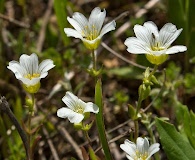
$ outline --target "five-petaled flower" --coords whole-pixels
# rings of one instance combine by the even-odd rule
[[[68,35],[67,36],[78,38],[82,40],[85,46],[89,49],[93,50],[97,48],[99,46],[102,36],[108,32],[115,29],[116,24],[114,20],[107,24],[102,28],[103,23],[105,19],[106,14],[106,10],[104,8],[103,12],[99,7],[97,7],[93,9],[89,17],[89,20],[82,14],[78,12],[75,12],[72,17],[73,18],[68,17],[67,19],[69,22],[74,28],[75,29],[69,28],[64,28],[64,32]]]
[[[163,63],[168,57],[168,54],[172,54],[180,52],[183,52],[187,50],[186,46],[180,45],[170,47],[171,45],[180,34],[182,30],[181,28],[177,30],[176,26],[171,23],[168,23],[163,26],[159,32],[158,30],[157,25],[150,21],[146,22],[145,22],[143,26],[139,25],[134,25],[134,30],[136,37],[130,37],[126,39],[125,44],[128,48],[127,49],[128,52],[135,54],[146,54],[146,58],[150,61],[150,63],[158,65]]]
[[[62,99],[62,100],[67,106],[68,107],[63,107],[57,110],[57,116],[61,118],[68,118],[71,123],[75,123],[76,124],[81,122],[84,118],[86,113],[90,112],[97,113],[99,112],[99,110],[98,106],[92,103],[93,102],[88,102],[86,103],[80,99],[72,93],[68,91],[67,91],[65,96]]]
[[[159,151],[160,147],[159,149],[160,144],[159,143],[155,143],[150,146],[149,147],[149,142],[147,138],[146,137],[144,138],[138,137],[136,141],[136,144],[132,142],[127,139],[125,140],[124,144],[121,144],[120,147],[122,150],[126,152],[126,157],[130,160],[149,160],[153,154],[154,154]]]
[[[20,56],[19,62],[15,61],[13,61],[9,62],[9,66],[6,67],[11,70],[15,75],[18,80],[22,81],[24,89],[28,92],[31,93],[36,93],[40,87],[40,80],[41,78],[45,78],[48,74],[48,70],[52,69],[55,65],[54,65],[52,60],[48,59],[43,61],[39,64],[38,63],[38,58],[36,54],[34,53],[30,55],[31,56],[24,54]]]

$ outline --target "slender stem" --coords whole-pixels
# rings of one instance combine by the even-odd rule
[[[142,102],[142,96],[143,92],[142,90],[139,96],[137,105],[136,110],[136,114],[135,114],[137,118],[138,116],[138,114],[140,110]],[[139,135],[139,126],[138,119],[134,120],[134,126],[135,128],[134,137],[135,141],[138,137]],[[150,74],[148,78],[150,81],[151,76],[154,75],[154,74],[157,70],[158,69],[158,65],[155,65],[154,68]]]
[[[97,69],[96,62],[96,57],[95,50],[92,50],[92,56],[93,64],[93,68],[96,72]]]
[[[0,110],[6,113],[12,122],[15,126],[21,138],[25,148],[27,159],[27,160],[31,160],[30,155],[30,150],[28,142],[28,139],[26,134],[19,123],[15,116],[11,110],[9,106],[9,104],[6,99],[5,97],[1,97],[0,100]]]
[[[31,124],[32,116],[34,113],[34,107],[35,101],[34,94],[31,94],[32,104],[32,106],[29,106],[28,121],[28,133],[27,131],[28,137],[28,142],[30,150],[30,156],[32,160],[33,155],[31,145],[31,137],[32,139],[31,135],[32,133],[31,132],[32,128],[31,130]]]

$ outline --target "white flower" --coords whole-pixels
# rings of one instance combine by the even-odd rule
[[[9,66],[6,67],[11,70],[15,75],[18,80],[21,80],[24,85],[28,87],[31,86],[33,86],[39,83],[41,78],[45,78],[48,74],[48,70],[49,70],[55,66],[53,63],[53,61],[49,59],[42,61],[39,65],[38,62],[38,58],[36,54],[34,53],[30,55],[31,56],[24,54],[20,56],[19,62],[15,61],[13,61],[9,62]]]
[[[68,17],[67,19],[69,22],[74,28],[75,29],[68,28],[64,28],[64,30],[67,35],[68,36],[78,38],[82,40],[85,45],[88,49],[96,49],[99,45],[101,39],[103,35],[110,31],[115,29],[116,24],[115,21],[111,21],[111,22],[107,24],[102,28],[103,23],[105,19],[106,14],[106,10],[104,8],[103,12],[99,7],[97,7],[93,9],[90,15],[89,20],[82,14],[78,12],[75,12],[72,17],[73,18]]]
[[[136,144],[132,142],[127,139],[125,140],[124,144],[122,144],[121,143],[120,148],[127,153],[126,157],[130,160],[149,160],[153,154],[154,154],[159,151],[160,147],[159,149],[160,144],[158,143],[153,144],[150,146],[149,147],[149,142],[147,138],[144,138],[138,137],[136,143]]]
[[[57,116],[61,118],[68,118],[71,123],[79,123],[83,120],[85,115],[84,114],[88,112],[98,113],[99,111],[99,107],[91,102],[86,103],[73,94],[71,92],[67,91],[65,96],[62,99],[62,101],[66,104],[68,108],[64,107],[57,110]]]
[[[164,55],[166,57],[163,57],[166,61],[168,54],[172,54],[180,52],[183,52],[187,50],[186,46],[181,45],[177,45],[172,47],[170,47],[171,45],[180,34],[182,30],[181,28],[177,30],[176,26],[171,23],[168,23],[163,26],[159,32],[157,26],[153,22],[149,21],[150,22],[145,22],[143,26],[139,25],[134,25],[134,30],[136,37],[130,37],[126,39],[125,44],[128,48],[127,49],[128,52],[135,54],[147,54],[146,57],[149,56],[149,60],[152,56],[153,58],[155,57]]]

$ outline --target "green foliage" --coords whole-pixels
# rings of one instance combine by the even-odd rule
[[[68,16],[67,14],[66,7],[68,3],[68,0],[54,0],[54,6],[55,14],[57,17],[57,21],[60,29],[60,33],[62,37],[64,44],[64,45],[68,45],[70,41],[69,37],[68,39],[64,32],[64,28],[68,26],[68,21],[67,23],[66,17]]]
[[[156,124],[157,128],[160,138],[161,143],[166,154],[169,160],[190,160],[195,159],[195,151],[185,138],[177,131],[173,125],[167,122],[161,120],[157,118],[156,120]]]
[[[193,147],[195,150],[195,140],[194,142],[195,136],[195,113],[194,115],[193,111],[189,111],[187,107],[188,106],[182,105],[182,104],[178,102],[178,104],[176,110],[176,118],[178,123],[178,127],[180,131],[184,136],[186,138],[187,138],[190,143]]]

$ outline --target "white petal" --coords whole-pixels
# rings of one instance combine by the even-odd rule
[[[21,82],[28,86],[32,86],[37,84],[40,80],[40,78],[34,78],[30,80],[30,79],[22,77],[23,78],[19,78],[19,80],[23,81]]]
[[[62,108],[61,108],[57,110],[57,116],[61,118],[68,118],[71,123],[79,123],[83,120],[84,116],[81,114],[79,114],[75,112],[70,109],[64,107]]]
[[[33,73],[37,73],[38,69],[38,58],[36,54],[34,53],[29,56],[25,54],[24,54],[21,56],[19,61],[20,61],[21,66],[22,66],[26,69],[27,73],[28,73],[32,75]]]
[[[80,27],[80,28],[84,29],[83,28],[88,25],[88,21],[86,17],[82,14],[78,12],[75,12],[72,17],[73,17],[73,18],[77,23],[78,21],[78,23]]]
[[[9,66],[6,67],[11,70],[15,75],[17,79],[20,78],[24,77],[22,76],[28,73],[27,72],[24,67],[19,64],[19,62],[15,61],[11,61],[10,63],[9,61]]]
[[[111,22],[105,25],[102,29],[100,33],[100,37],[102,37],[102,36],[110,31],[115,30],[116,24],[116,22],[115,21],[111,21]]]
[[[78,101],[79,101],[78,97],[71,93],[72,92],[67,91],[66,94],[62,99],[62,100],[67,106],[68,107],[73,110],[74,110],[74,108],[78,105]]]
[[[55,65],[54,65],[52,60],[48,59],[47,60],[43,60],[39,65],[38,73],[39,73],[42,75],[39,77],[44,78],[48,75],[47,74],[48,70],[52,69]]]
[[[128,160],[136,160],[127,154],[126,156]]]
[[[127,153],[130,157],[134,158],[134,157],[136,154],[136,145],[132,142],[126,139],[123,145],[122,143],[120,146],[121,149]]]
[[[145,22],[144,25],[148,30],[149,32],[150,30],[151,35],[153,33],[156,39],[157,38],[159,37],[158,29],[155,23],[151,21],[147,21],[149,22]]]
[[[78,32],[78,31],[71,28],[64,28],[64,32],[66,33],[68,37],[73,37],[77,38],[82,39],[82,37],[81,33]]]
[[[134,27],[134,31],[137,38],[142,41],[146,43],[148,46],[152,46],[153,42],[152,39],[152,35],[151,31],[144,26],[139,25],[135,25]]]
[[[82,24],[78,24],[80,23],[75,20],[75,19],[68,17],[67,19],[70,24],[80,33],[81,33],[83,29],[83,25]]]
[[[90,26],[95,25],[98,32],[99,33],[102,27],[103,23],[105,19],[106,14],[106,10],[104,9],[102,13],[101,10],[99,7],[97,7],[93,9],[90,15],[89,20],[89,24]]]
[[[174,46],[167,49],[166,54],[172,54],[180,52],[183,52],[187,50],[187,47],[186,46],[178,45],[176,46]]]
[[[154,143],[156,144],[153,144],[149,147],[148,154],[149,152],[148,159],[154,154],[160,150],[159,146],[161,145],[158,143]]]
[[[138,137],[136,141],[136,145],[139,152],[143,153],[143,152],[144,148],[143,150],[145,140],[141,137]]]
[[[183,29],[181,29],[177,30],[176,26],[171,23],[166,23],[168,24],[165,24],[162,28],[159,33],[160,42],[162,43],[162,46],[168,48],[175,40],[180,34]]]
[[[143,148],[142,149],[142,153],[144,153],[148,152],[149,148],[149,142],[147,138],[145,136],[144,141]]]
[[[84,112],[88,112],[97,113],[99,112],[99,109],[97,105],[91,102],[90,102],[86,103],[86,105],[84,111]]]
[[[128,52],[136,54],[145,54],[150,53],[150,49],[149,51],[147,44],[140,40],[135,37],[130,37],[126,39],[124,43],[128,48],[127,49]]]
[[[64,107],[57,110],[57,116],[61,118],[66,118],[71,115],[74,111],[73,111],[70,109]]]

